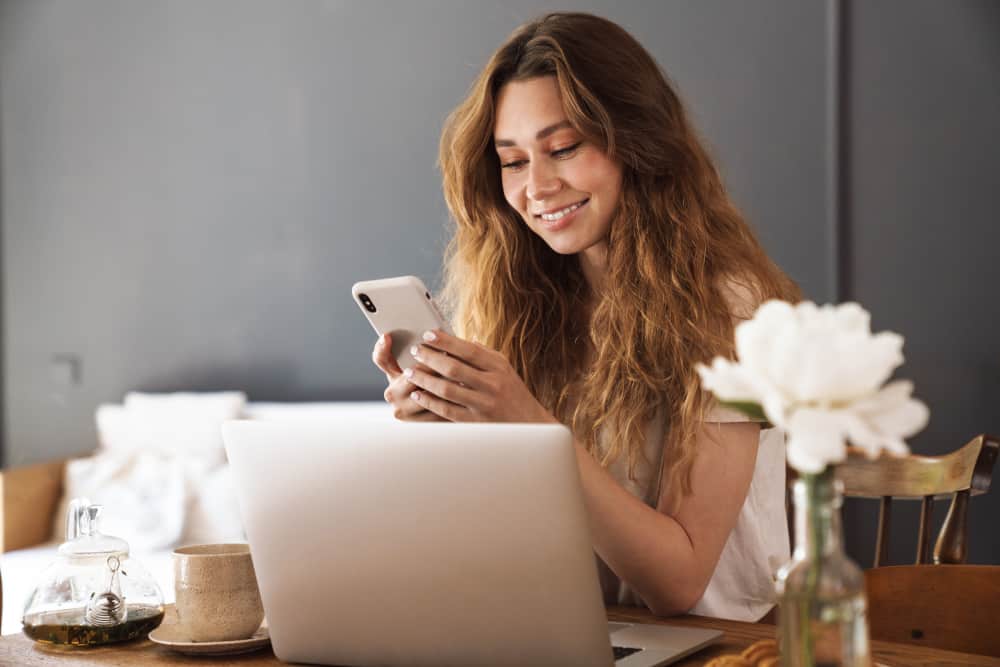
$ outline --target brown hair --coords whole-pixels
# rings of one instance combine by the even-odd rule
[[[795,298],[798,290],[767,256],[726,193],[718,173],[688,121],[681,102],[652,57],[625,29],[605,19],[582,13],[552,13],[519,27],[490,59],[466,98],[448,117],[439,147],[445,198],[456,226],[447,254],[445,295],[458,333],[502,352],[538,400],[572,428],[576,437],[605,465],[625,454],[633,476],[645,444],[645,426],[662,406],[668,423],[665,493],[671,506],[689,492],[696,431],[710,399],[700,390],[694,366],[718,354],[733,355],[733,310],[725,291],[734,280],[746,288],[754,305],[768,298]],[[497,95],[506,82],[554,75],[570,125],[623,167],[622,192],[608,239],[607,282],[599,294],[590,294],[576,257],[558,255],[536,236],[504,198],[493,136]],[[584,339],[593,344],[593,365],[584,369]]]

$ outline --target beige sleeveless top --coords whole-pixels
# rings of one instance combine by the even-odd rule
[[[774,576],[778,568],[790,558],[790,553],[785,506],[785,466],[783,433],[774,427],[761,431],[753,478],[737,522],[724,547],[713,575],[702,597],[689,612],[696,615],[744,621],[757,621],[774,606]],[[608,470],[625,489],[654,508],[657,504],[655,476],[660,472],[666,423],[662,417],[656,417],[647,428],[646,462],[637,466],[635,481],[629,479],[627,461],[622,457],[609,466]],[[605,604],[646,606],[643,600],[626,582],[622,581],[598,558],[598,565]],[[709,414],[706,422],[719,423],[752,421],[746,415],[717,405]]]
[[[722,551],[714,572],[702,597],[688,612],[696,615],[743,621],[759,621],[775,604],[774,579],[778,568],[791,558],[785,504],[786,475],[784,433],[776,428],[761,429],[753,477],[737,521]],[[644,461],[637,466],[635,480],[629,479],[627,462],[623,456],[608,467],[608,471],[628,491],[651,507],[656,507],[658,488],[656,477],[661,469],[666,431],[666,421],[662,411],[647,426]],[[626,582],[622,581],[598,558],[598,567],[605,603],[611,605],[647,606],[638,594]],[[722,280],[721,290],[737,323],[752,316],[756,306],[751,291],[739,280],[731,276]],[[755,421],[742,413],[717,405],[706,416],[705,423],[725,423]]]

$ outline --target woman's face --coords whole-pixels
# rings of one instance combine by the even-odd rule
[[[561,254],[596,253],[603,255],[621,190],[622,167],[607,157],[602,150],[584,140],[581,134],[571,127],[564,111],[555,76],[547,76],[507,83],[498,94],[494,139],[501,166],[502,186],[506,200],[520,215],[532,231],[538,235],[555,251]]]

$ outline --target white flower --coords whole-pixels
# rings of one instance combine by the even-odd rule
[[[899,454],[908,451],[903,439],[921,430],[928,420],[928,408],[911,397],[912,384],[901,380],[882,387],[902,361],[903,337],[889,331],[871,335],[869,313],[856,303],[819,307],[808,301],[795,306],[779,300],[764,302],[752,319],[736,326],[735,337],[738,364],[717,356],[710,367],[697,365],[703,388],[714,393],[722,402],[759,404],[770,422],[788,431],[787,457],[790,465],[802,472],[813,473],[844,459],[848,440],[874,457],[883,449]]]

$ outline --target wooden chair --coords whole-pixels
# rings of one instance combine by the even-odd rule
[[[55,461],[0,470],[0,553],[33,546],[47,541],[51,536],[54,514],[62,494],[64,468],[67,460]],[[0,579],[0,622],[2,622],[3,599],[2,594],[2,579]]]
[[[1000,657],[1000,634],[996,630],[996,620],[1000,615],[1000,565],[903,565],[872,568],[865,572],[870,634],[872,639],[905,643],[935,648]]]
[[[967,504],[970,496],[983,494],[989,490],[994,466],[1000,451],[1000,439],[985,434],[978,436],[959,449],[942,456],[927,456],[883,457],[871,460],[853,451],[845,462],[837,466],[837,477],[843,481],[845,497],[880,498],[878,532],[873,566],[877,568],[887,563],[892,498],[917,499],[922,501],[917,544],[916,564],[931,563],[930,538],[933,504],[935,500],[951,497],[951,504],[934,546],[933,562],[937,564],[962,564],[967,558]]]
[[[54,515],[62,495],[64,470],[67,460],[48,462],[0,470],[0,553],[33,546],[49,540],[52,532]]]
[[[989,492],[994,466],[1000,452],[1000,440],[988,435],[979,435],[959,449],[942,456],[882,457],[873,461],[854,451],[837,469],[837,476],[843,481],[845,497],[880,498],[879,521],[873,568],[865,571],[869,626],[872,639],[892,641],[1000,657],[1000,634],[995,631],[995,620],[1000,614],[1000,566],[965,565],[968,545],[967,510],[969,497]],[[892,498],[921,501],[915,565],[887,566]],[[933,501],[951,497],[951,504],[933,548],[933,565],[930,545]]]

